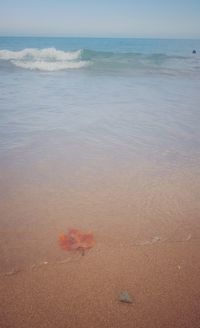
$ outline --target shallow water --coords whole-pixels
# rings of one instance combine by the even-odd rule
[[[56,260],[65,257],[57,245],[58,235],[71,227],[94,231],[99,246],[103,240],[110,245],[144,243],[156,238],[176,241],[200,237],[199,216],[199,206],[200,120],[199,104],[200,100],[200,55],[191,56],[191,51],[199,46],[199,41],[191,40],[172,40],[74,39],[0,38],[0,177],[1,181],[0,192],[1,270],[5,272],[17,267],[26,267],[44,260]]]

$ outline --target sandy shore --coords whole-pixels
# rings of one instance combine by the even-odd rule
[[[110,248],[101,242],[83,256],[66,253],[66,262],[48,262],[11,275],[1,275],[0,284],[0,305],[1,309],[0,326],[5,328],[50,327],[90,328],[103,327],[143,327],[147,328],[164,327],[174,327],[178,328],[199,327],[200,323],[199,309],[200,303],[200,263],[199,258],[200,240],[189,240],[184,242],[158,242],[148,245],[128,247],[120,245]],[[120,292],[125,290],[129,291],[134,300],[133,304],[120,303],[118,299]]]
[[[197,172],[184,169],[160,174],[157,167],[150,168],[149,163],[144,167],[138,162],[138,170],[133,168],[131,163],[125,168],[99,164],[99,169],[78,171],[77,175],[71,174],[63,166],[63,171],[48,171],[48,165],[25,173],[5,170],[1,177],[0,200],[1,219],[0,224],[0,327],[7,328],[120,328],[195,328],[200,327],[200,262],[199,189],[200,181]],[[61,250],[58,245],[58,235],[72,227],[85,231],[93,231],[96,245],[83,256]],[[133,304],[124,304],[119,301],[119,294],[126,290],[133,298]],[[37,170],[42,174],[43,180]]]

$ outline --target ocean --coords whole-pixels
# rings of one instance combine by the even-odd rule
[[[60,232],[65,231],[70,227],[76,227],[96,232],[99,240],[109,238],[115,242],[122,236],[124,243],[136,242],[141,243],[169,238],[183,239],[200,237],[199,225],[200,195],[199,173],[200,155],[200,40],[76,38],[0,37],[0,177],[1,181],[0,192],[1,270],[5,272],[19,267],[25,269],[29,266],[42,261],[54,261],[61,256],[57,244],[57,238]]]
[[[1,128],[0,149],[3,153],[28,147],[33,144],[40,134],[50,137],[56,131],[68,136],[81,135],[81,139],[106,148],[129,149],[130,152],[143,152],[143,154],[156,154],[159,158],[162,152],[176,152],[176,159],[190,161],[199,154],[199,108],[200,40],[123,39],[63,38],[0,38],[0,88]],[[198,52],[192,55],[193,48]]]

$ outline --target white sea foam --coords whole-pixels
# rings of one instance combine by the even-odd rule
[[[79,50],[70,52],[66,52],[52,48],[39,49],[31,48],[27,48],[20,51],[0,50],[0,59],[3,60],[10,61],[14,65],[25,69],[36,70],[52,71],[70,69],[77,69],[88,65],[88,62],[81,60],[81,56],[82,50]]]
[[[15,66],[20,67],[26,69],[34,70],[49,71],[53,71],[69,69],[77,69],[83,67],[87,65],[87,63],[83,61],[78,61],[74,62],[70,61],[57,62],[37,61],[28,61],[30,62],[24,61],[19,61],[13,60],[12,62]]]
[[[81,54],[81,50],[76,51],[68,52],[61,51],[54,48],[37,49],[33,48],[27,48],[20,51],[18,51],[0,50],[0,59],[10,60],[13,59],[34,59],[38,60],[42,59],[55,60],[74,60],[80,58]]]

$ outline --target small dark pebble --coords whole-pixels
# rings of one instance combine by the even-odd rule
[[[133,303],[133,299],[132,298],[127,291],[122,291],[124,292],[121,292],[119,296],[119,300],[120,302],[129,303],[129,304]]]

